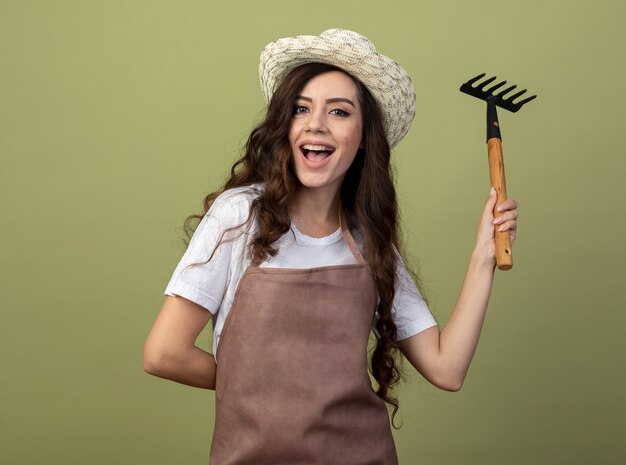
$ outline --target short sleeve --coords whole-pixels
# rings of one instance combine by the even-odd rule
[[[165,291],[166,295],[183,297],[200,305],[215,314],[220,307],[230,279],[231,271],[231,260],[233,245],[233,239],[242,232],[232,231],[228,229],[239,226],[246,221],[246,216],[241,214],[240,210],[230,197],[222,194],[214,202],[210,209],[202,219],[195,232],[182,258],[177,266]]]
[[[399,255],[398,260],[396,280],[396,286],[392,312],[393,318],[397,328],[397,340],[405,339],[414,335],[424,330],[437,325],[437,323],[424,300],[419,292],[404,263]]]

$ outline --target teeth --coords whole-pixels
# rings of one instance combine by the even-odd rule
[[[302,146],[302,149],[306,150],[319,152],[324,151],[332,152],[334,150],[330,147],[321,145],[315,145],[307,144]]]

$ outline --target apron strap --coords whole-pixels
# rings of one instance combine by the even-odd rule
[[[359,250],[353,237],[349,229],[347,220],[343,211],[341,211],[340,218],[340,223],[344,239],[349,247],[357,262],[362,265],[367,265],[366,261]]]

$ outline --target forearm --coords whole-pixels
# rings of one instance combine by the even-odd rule
[[[400,349],[414,367],[433,384],[445,390],[455,391],[461,388],[477,346],[486,313],[494,278],[495,262],[494,223],[499,231],[510,231],[512,243],[516,235],[517,202],[510,199],[499,205],[498,210],[502,214],[494,221],[493,211],[497,200],[495,189],[492,188],[479,223],[476,242],[462,287],[456,304],[445,327],[441,331],[437,328],[430,328],[398,343]]]
[[[216,363],[213,355],[195,346],[179,355],[163,355],[156,357],[144,364],[145,370],[152,375],[167,379],[190,386],[207,389],[215,389],[215,383]]]
[[[453,380],[453,384],[461,385],[467,373],[478,343],[484,320],[492,288],[494,273],[494,268],[493,258],[478,247],[474,249],[460,293],[453,311],[447,323],[441,332],[439,344],[440,367],[444,372],[444,377]]]
[[[212,314],[198,304],[181,297],[167,296],[156,320],[144,344],[143,357],[145,371],[153,375],[195,387],[214,389],[216,365],[213,355],[195,346],[196,339],[209,320]]]

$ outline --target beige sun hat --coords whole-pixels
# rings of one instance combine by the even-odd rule
[[[383,113],[385,129],[388,141],[392,148],[398,144],[408,131],[414,117],[416,96],[411,78],[400,65],[388,57],[377,52],[371,41],[358,33],[343,29],[329,29],[316,36],[305,35],[279,39],[268,44],[261,53],[259,68],[261,87],[268,102],[270,100],[279,82],[293,69],[306,63],[324,63],[336,66],[346,71],[365,85],[379,104]]]

